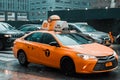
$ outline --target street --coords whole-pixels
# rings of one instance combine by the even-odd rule
[[[0,80],[119,80],[120,76],[119,78],[120,71],[120,67],[118,65],[118,68],[114,71],[107,73],[90,74],[76,74],[72,76],[65,76],[60,70],[56,69],[55,69],[48,67],[42,65],[34,64],[31,63],[28,67],[24,67],[20,66],[16,58],[15,59],[11,49],[8,49],[4,51],[0,51]],[[120,46],[115,44],[116,45],[109,46],[114,49],[115,49],[115,50],[118,54],[120,57]],[[120,62],[120,59],[119,60]]]

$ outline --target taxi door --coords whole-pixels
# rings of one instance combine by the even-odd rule
[[[55,42],[56,44],[56,41],[52,35],[48,33],[44,33],[42,39],[41,43],[42,43],[40,47],[39,53],[38,57],[39,56],[41,55],[42,56],[38,58],[42,61],[42,64],[49,66],[53,65],[52,66],[56,65],[56,62],[58,62],[54,60],[59,60],[55,58],[59,58],[56,56],[59,56],[57,52],[59,49],[59,47],[54,46],[50,45],[50,43],[54,43]]]
[[[39,60],[37,58],[39,50],[39,46],[41,43],[40,42],[42,35],[42,33],[38,32],[36,32],[32,34],[25,38],[26,43],[25,41],[26,45],[25,43],[26,47],[26,51],[25,52],[27,53],[28,59],[30,62],[39,63]]]

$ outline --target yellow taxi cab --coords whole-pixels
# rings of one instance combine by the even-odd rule
[[[54,26],[54,31],[52,30],[49,31],[47,30],[34,31],[28,34],[27,34],[20,38],[16,39],[14,43],[13,50],[14,55],[22,66],[26,66],[30,63],[40,64],[51,67],[55,68],[60,69],[66,74],[83,73],[95,73],[106,72],[115,70],[118,66],[118,56],[116,52],[110,48],[106,46],[93,42],[88,38],[78,33],[69,31],[65,26],[67,26],[67,22],[65,21],[57,21],[55,27]]]

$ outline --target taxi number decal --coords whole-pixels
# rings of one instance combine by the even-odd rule
[[[107,67],[108,67],[112,66],[112,62],[108,62],[104,65]]]
[[[50,56],[50,52],[47,48],[47,50],[45,50],[45,54],[48,58]]]

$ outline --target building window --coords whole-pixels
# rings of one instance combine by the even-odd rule
[[[63,3],[70,4],[71,2],[71,0],[68,0]]]
[[[42,10],[46,10],[46,7],[43,7]]]
[[[33,17],[35,15],[33,11],[31,14]]]
[[[55,2],[60,2],[62,0],[55,0]]]
[[[31,10],[36,10],[33,8],[31,8]]]
[[[83,5],[86,6],[89,4],[86,2],[82,2]]]
[[[0,15],[4,15],[4,13],[2,12],[0,12]]]
[[[2,3],[0,3],[0,8],[2,8]]]
[[[37,12],[38,17],[41,13],[39,12]]]
[[[8,16],[12,16],[13,14],[10,12],[8,12]]]
[[[46,3],[46,0],[43,0],[42,3]]]
[[[39,6],[38,8],[35,9],[40,10]]]
[[[36,2],[36,4],[40,4],[40,2]]]
[[[31,3],[31,5],[34,5],[34,3]]]
[[[77,3],[77,1],[73,3],[76,5],[80,5],[80,4],[79,0]]]
[[[63,7],[54,7],[57,9],[63,9]]]

